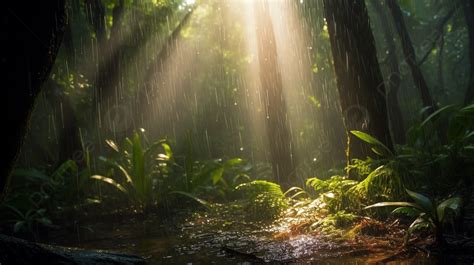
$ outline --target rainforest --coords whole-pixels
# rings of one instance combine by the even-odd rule
[[[0,264],[440,264],[474,264],[474,3],[470,0],[52,0],[31,2],[7,1],[2,13],[2,85],[7,91],[7,125],[3,128],[3,156],[0,175]]]

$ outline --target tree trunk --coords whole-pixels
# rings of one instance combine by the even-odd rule
[[[24,136],[28,128],[27,123],[34,105],[35,100],[43,83],[47,78],[52,67],[57,54],[65,27],[65,0],[51,0],[49,1],[32,1],[26,9],[24,3],[13,4],[2,10],[2,27],[4,31],[4,44],[8,45],[2,58],[2,69],[9,69],[7,76],[3,78],[4,86],[7,90],[7,102],[8,122],[6,126],[9,131],[5,137],[6,149],[1,163],[0,182],[0,199],[7,185],[11,170],[23,141]]]
[[[260,79],[265,109],[266,120],[266,128],[271,159],[273,175],[280,184],[285,187],[289,185],[292,181],[292,175],[295,174],[295,162],[292,153],[292,146],[290,132],[288,126],[287,114],[285,98],[283,94],[283,88],[281,74],[278,64],[277,49],[273,26],[269,12],[267,0],[255,1],[257,33],[258,54],[260,71]]]
[[[465,95],[464,102],[466,105],[474,102],[474,97],[474,4],[469,0],[465,0],[465,5],[464,12],[465,18],[467,25],[469,38],[469,42],[468,46],[469,52],[470,67],[469,82]]]
[[[73,69],[75,69],[76,62],[75,51],[74,43],[73,38],[71,24],[71,18],[72,20],[71,12],[68,12],[68,19],[63,38],[63,44],[65,48],[65,51],[67,60],[67,64],[68,68]]]
[[[393,17],[396,28],[401,41],[403,53],[404,53],[406,62],[410,68],[414,82],[418,89],[420,90],[422,102],[424,107],[429,107],[428,113],[430,114],[434,112],[437,108],[423,74],[417,62],[416,57],[415,51],[407,28],[405,22],[402,11],[396,1],[397,0],[386,0],[387,5],[389,8]]]
[[[387,45],[388,53],[387,61],[388,60],[390,75],[387,77],[388,85],[386,93],[388,114],[393,138],[395,143],[402,144],[406,142],[403,117],[398,100],[398,95],[401,79],[400,68],[395,45],[394,36],[388,19],[379,0],[372,0],[371,2],[380,20],[385,41]]]
[[[367,11],[364,0],[324,0],[325,15],[327,22],[333,56],[341,109],[344,115],[344,121],[348,137],[348,144],[346,152],[348,164],[352,158],[365,158],[371,153],[367,145],[349,133],[350,130],[361,130],[377,138],[390,149],[393,149],[387,117],[387,112],[385,94],[385,88],[381,72],[377,60],[375,43],[370,26]]]
[[[96,39],[98,43],[103,43],[106,38],[106,29],[105,6],[103,5],[101,0],[84,0],[85,4],[86,11],[87,17],[88,17],[96,35]]]
[[[98,48],[100,49],[98,53],[98,70],[94,81],[95,91],[93,104],[94,108],[94,113],[97,119],[99,127],[102,127],[103,123],[108,124],[110,123],[108,115],[109,111],[119,104],[118,90],[121,84],[120,80],[121,74],[121,62],[123,50],[118,48],[119,45],[118,40],[120,19],[122,18],[123,8],[120,4],[124,4],[121,0],[113,11],[114,24],[111,30],[110,38],[108,40],[106,35],[98,38]],[[105,13],[101,15],[105,17]]]
[[[46,85],[46,94],[48,102],[53,109],[54,116],[56,120],[55,123],[59,132],[58,149],[59,147],[58,158],[56,162],[57,166],[67,160],[72,159],[81,162],[78,155],[82,148],[81,146],[80,131],[79,126],[75,111],[72,106],[69,96],[65,94],[64,89],[56,82],[52,80],[49,80]],[[67,18],[67,23],[64,34],[62,44],[65,49],[66,61],[68,69],[76,69],[76,54],[73,36],[72,24],[77,12],[80,12],[80,4],[79,0],[73,0],[70,4],[66,6]]]

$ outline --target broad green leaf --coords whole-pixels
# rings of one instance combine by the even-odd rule
[[[460,112],[474,113],[474,104],[469,104],[471,105],[466,106],[460,110],[462,111]]]
[[[159,147],[163,147],[163,144],[168,142],[167,141],[166,139],[162,139],[157,141],[156,141],[151,144],[145,151],[145,156],[151,155]]]
[[[350,131],[353,135],[362,140],[370,144],[375,145],[383,145],[379,140],[372,136],[364,132],[355,130],[351,130],[353,131]]]
[[[289,188],[285,193],[284,191],[283,196],[288,196],[286,195],[292,192],[295,192],[304,191],[302,188],[298,187],[293,187]]]
[[[220,165],[212,164],[208,164],[204,166],[204,167],[199,173],[192,176],[192,189],[195,189],[203,185],[207,182],[213,180],[214,175],[214,171],[218,170],[222,167]],[[216,178],[218,177],[217,175]]]
[[[17,216],[21,218],[25,218],[25,216],[20,210],[13,206],[9,205],[5,205],[7,208],[14,212]]]
[[[428,213],[433,213],[433,204],[431,200],[427,197],[421,194],[414,192],[410,190],[406,189],[406,190],[408,194],[416,203],[424,211]]]
[[[459,197],[455,197],[444,200],[443,202],[442,202],[437,206],[437,210],[438,220],[441,222],[443,222],[445,217],[446,209],[448,208],[453,210],[456,214],[460,211],[461,203],[461,198]]]
[[[72,160],[68,160],[63,163],[56,169],[52,175],[52,177],[56,180],[62,179],[67,171],[71,171],[71,173],[76,174],[78,174],[78,168],[76,162]]]
[[[307,179],[306,184],[306,186],[315,188],[323,183],[323,181],[316,177],[312,178]]]
[[[133,184],[133,182],[132,178],[126,169],[122,166],[117,163],[116,162],[104,157],[100,156],[99,159],[100,160],[105,162],[115,167],[120,170],[126,179],[127,182]]]
[[[170,160],[173,156],[173,152],[170,145],[166,143],[162,143],[162,146],[165,152],[166,156],[168,156],[168,157]]]
[[[425,127],[430,121],[432,121],[442,114],[444,112],[454,107],[456,105],[448,105],[442,108],[441,108],[434,112],[425,119],[420,125],[421,128]]]
[[[391,212],[393,213],[391,214],[402,214],[406,215],[410,217],[418,217],[421,213],[422,212],[418,209],[414,207],[410,207],[404,206],[406,207],[401,207],[397,208]]]
[[[125,168],[122,166],[117,164],[116,167],[122,172],[126,179],[128,183],[129,183],[133,184],[134,182],[132,178]]]
[[[215,185],[216,184],[220,181],[221,181],[224,171],[225,170],[223,166],[222,166],[211,172],[212,183]]]
[[[140,195],[144,195],[147,189],[146,185],[145,176],[145,167],[144,152],[142,147],[141,138],[139,134],[135,133],[133,137],[132,154],[132,175],[131,175],[135,188]]]
[[[260,194],[265,193],[266,193],[274,197],[283,197],[283,193],[281,189],[280,185],[277,184],[269,181],[261,180],[254,180],[254,181],[246,183],[241,184],[235,187],[236,190],[243,190],[247,192],[249,196],[254,197]]]
[[[227,160],[224,164],[225,167],[232,167],[240,164],[244,161],[240,158],[234,158]]]
[[[125,193],[128,193],[128,191],[121,185],[114,180],[113,179],[98,175],[95,175],[91,176],[91,179],[94,179],[99,180],[103,182],[107,183],[113,186],[119,190]]]
[[[208,202],[202,199],[201,199],[190,193],[182,191],[174,191],[169,194],[177,194],[185,196],[192,199],[196,201],[202,205],[209,209],[211,209],[211,204]]]
[[[113,149],[114,151],[119,152],[119,149],[117,145],[114,141],[110,139],[107,139],[105,140],[107,145]]]
[[[351,133],[358,138],[372,145],[374,145],[383,148],[384,152],[385,152],[388,154],[392,155],[392,154],[391,150],[387,148],[384,144],[374,137],[364,132],[355,130],[352,130]],[[377,151],[378,152],[382,153],[381,152],[378,148]]]
[[[379,207],[397,206],[400,207],[413,207],[419,209],[420,209],[418,205],[413,203],[407,202],[379,202],[365,207],[362,209],[367,209]]]
[[[290,197],[291,199],[295,199],[297,197],[302,196],[309,197],[309,195],[306,191],[302,190],[298,192],[297,192],[291,196]]]
[[[23,227],[26,224],[25,221],[19,221],[15,223],[14,228],[14,233],[18,233]]]
[[[376,147],[372,147],[371,150],[376,154],[382,156],[384,156],[384,153]]]

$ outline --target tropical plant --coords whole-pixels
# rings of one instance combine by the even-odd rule
[[[409,227],[406,232],[405,242],[407,242],[413,232],[417,230],[426,229],[431,229],[434,233],[436,241],[443,246],[446,242],[442,232],[442,226],[447,223],[453,224],[456,217],[458,217],[460,213],[461,203],[461,197],[452,197],[438,203],[426,196],[406,189],[407,194],[412,198],[414,202],[380,202],[366,207],[363,209],[369,209],[379,207],[397,206],[397,208],[391,212],[395,214],[403,214],[415,218]]]
[[[402,151],[406,154],[413,154],[409,162],[419,164],[418,168],[425,171],[425,175],[430,175],[430,180],[431,189],[438,190],[442,193],[454,185],[461,181],[468,186],[472,186],[472,176],[474,172],[473,163],[474,165],[474,104],[463,107],[458,107],[451,105],[441,108],[429,116],[420,123],[412,127],[408,133],[409,145]],[[444,132],[441,146],[440,143],[439,135],[434,133],[440,129]]]
[[[206,206],[209,204],[199,197],[203,195],[207,197],[218,196],[222,197],[229,191],[243,178],[248,177],[244,172],[249,169],[243,165],[243,160],[239,158],[232,158],[227,160],[217,159],[206,161],[193,160],[192,151],[182,155],[174,153],[168,140],[158,140],[146,146],[144,131],[135,132],[131,138],[127,138],[121,148],[112,139],[105,142],[112,148],[117,156],[111,158],[99,157],[101,161],[110,166],[107,174],[103,175],[94,174],[91,178],[111,185],[129,197],[136,206],[148,208],[153,205],[157,205],[160,201],[169,199],[171,194],[182,195],[193,199]],[[117,171],[121,175],[120,180]]]
[[[232,158],[227,160],[217,159],[206,161],[201,161],[197,160],[191,161],[188,160],[184,167],[179,164],[174,164],[175,168],[175,172],[180,172],[184,175],[180,184],[175,186],[176,189],[194,194],[210,193],[212,191],[216,191],[219,195],[224,196],[224,193],[229,191],[234,187],[234,183],[238,183],[239,178],[245,178],[246,175],[242,172],[240,165],[244,162],[239,158]],[[226,173],[230,173],[230,176],[226,178]]]
[[[344,231],[340,229],[347,228],[354,224],[354,223],[358,217],[352,213],[348,213],[344,211],[337,211],[339,212],[332,213],[318,220],[311,225],[311,229],[316,229],[321,232],[325,234],[332,235],[342,235]]]
[[[164,187],[157,185],[160,181],[159,177],[167,174],[170,162],[172,161],[173,155],[172,149],[166,140],[160,140],[155,142],[144,148],[144,138],[139,132],[135,132],[131,138],[126,138],[124,143],[120,148],[113,140],[105,140],[109,147],[113,149],[118,156],[114,158],[99,157],[99,159],[110,166],[107,175],[93,175],[91,178],[111,185],[128,196],[136,206],[147,208],[156,203],[159,198],[160,192],[157,192]],[[163,149],[162,153],[157,152],[158,147]],[[122,175],[121,180],[118,180],[118,175]]]
[[[19,168],[14,170],[13,175],[15,176],[16,182],[13,184],[17,190],[24,190],[32,195],[31,190],[36,190],[32,193],[42,198],[41,201],[45,203],[45,207],[52,208],[60,202],[67,206],[66,204],[71,204],[78,203],[83,197],[83,192],[87,182],[87,171],[80,171],[75,161],[71,160],[67,160],[52,171],[33,168]]]
[[[384,165],[382,165],[371,171],[365,179],[349,188],[346,194],[352,204],[356,208],[360,208],[360,205],[367,205],[382,200],[397,200],[404,199],[405,194],[403,182],[398,171],[394,167],[395,162],[391,162]],[[380,215],[384,213],[376,213]]]
[[[238,185],[235,189],[237,192],[241,193],[241,198],[243,198],[244,206],[246,210],[247,216],[253,219],[260,220],[270,221],[280,216],[283,211],[288,207],[288,204],[280,186],[275,183],[263,180],[256,180]]]
[[[386,146],[380,141],[374,137],[364,132],[355,130],[352,130],[351,133],[352,134],[363,141],[367,143],[371,146],[371,149],[374,153],[383,157],[389,157],[394,155],[394,153]]]
[[[311,193],[315,194],[317,199],[321,200],[320,201],[330,213],[336,213],[339,211],[346,209],[349,205],[348,197],[346,196],[346,192],[352,187],[357,184],[357,181],[347,179],[346,177],[340,176],[333,176],[326,180],[322,180],[316,177],[307,179],[306,184],[307,187],[312,189]]]
[[[21,233],[34,235],[32,236],[37,237],[38,229],[41,226],[50,228],[55,227],[52,222],[50,218],[46,213],[46,209],[42,208],[30,208],[24,212],[17,208],[13,206],[7,204],[3,207],[8,210],[12,214],[4,213],[11,218],[2,221],[6,223],[11,223],[13,226],[13,234]]]

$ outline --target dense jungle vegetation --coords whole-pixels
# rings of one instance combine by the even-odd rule
[[[474,256],[474,5],[471,0],[57,0],[35,4],[28,12],[25,6],[13,4],[1,15],[11,44],[1,62],[11,70],[7,81],[9,125],[5,128],[7,149],[0,179],[0,234],[35,242],[140,255],[148,264],[214,264],[248,262],[350,264],[382,263],[437,264],[473,264]],[[0,251],[0,265],[8,255]]]

